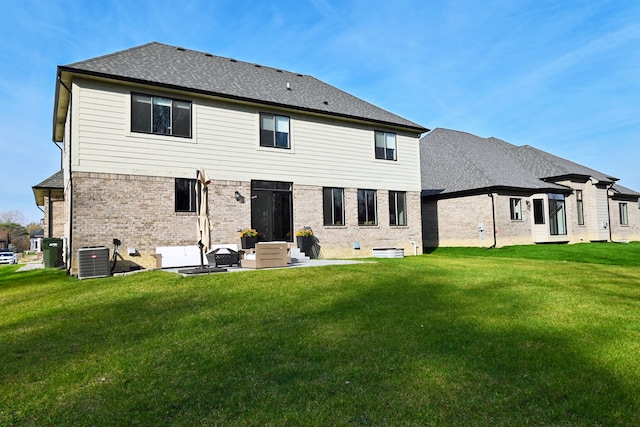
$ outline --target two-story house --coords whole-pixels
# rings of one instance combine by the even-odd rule
[[[640,240],[640,211],[638,207],[639,193],[616,184],[617,178],[611,176],[529,146],[517,146],[495,138],[484,138],[464,132],[439,128],[421,137],[421,151],[423,202],[423,242],[426,247],[449,246],[499,246],[538,243],[576,243],[580,242]]]
[[[122,246],[136,248],[136,257],[129,259],[144,267],[155,266],[155,247],[173,245],[194,245],[196,241],[195,171],[204,168],[212,182],[209,188],[209,210],[213,243],[238,243],[238,229],[255,227],[264,241],[295,241],[295,231],[305,226],[312,227],[323,257],[370,256],[372,247],[395,247],[413,251],[412,241],[421,246],[421,222],[419,138],[427,129],[309,76],[155,42],[116,53],[58,67],[52,139],[63,147],[64,232],[68,268],[75,272],[74,254],[80,247],[110,246],[114,238],[122,240]]]

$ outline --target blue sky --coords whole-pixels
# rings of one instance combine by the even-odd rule
[[[36,208],[31,188],[60,168],[60,150],[51,142],[53,101],[56,67],[155,41],[310,75],[431,129],[442,126],[486,137],[494,136],[517,145],[528,144],[620,178],[619,183],[640,192],[640,2],[632,1],[460,0],[357,0],[237,1],[203,0],[57,1],[24,0],[4,3],[2,16],[3,42],[0,46],[0,145],[3,154],[0,211],[20,210],[28,221],[38,221],[43,214]]]

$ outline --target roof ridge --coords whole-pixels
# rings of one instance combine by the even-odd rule
[[[299,77],[313,77],[299,72],[285,70],[285,69],[243,60],[238,59],[226,56],[217,55],[212,53],[194,49],[186,48],[179,46],[172,45],[156,42],[152,42],[145,45],[139,46],[137,47],[143,47],[149,45],[154,44],[165,47],[174,48],[180,51],[189,52],[197,54],[201,54],[205,56],[226,60],[237,63],[246,65],[253,66],[264,69],[269,69],[278,72],[290,74],[295,75]]]

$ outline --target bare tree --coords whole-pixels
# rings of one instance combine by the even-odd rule
[[[0,212],[0,224],[24,224],[25,220],[25,216],[21,211],[15,210],[6,211]]]
[[[30,245],[29,232],[23,225],[26,222],[24,214],[20,211],[16,210],[6,211],[0,212],[0,229],[7,230],[10,243],[16,251],[23,251],[28,249]]]

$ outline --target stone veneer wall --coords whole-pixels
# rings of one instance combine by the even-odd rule
[[[157,246],[195,245],[197,241],[196,214],[174,212],[175,178],[95,173],[73,173],[73,221],[72,274],[77,273],[77,250],[82,247],[105,246],[112,250],[114,237],[122,241],[120,253],[125,261],[151,269],[157,264],[153,255]],[[393,247],[404,248],[407,255],[413,254],[412,242],[417,243],[421,254],[420,196],[418,192],[407,192],[407,207],[408,227],[389,227],[388,202],[388,191],[378,191],[378,226],[364,227],[357,226],[357,189],[345,189],[345,199],[346,227],[323,227],[322,187],[294,185],[293,194],[294,214],[294,231],[308,225],[312,228],[321,248],[321,257],[345,257],[372,256],[372,247]],[[209,216],[212,228],[212,244],[231,243],[240,244],[238,230],[251,226],[251,183],[236,181],[213,181],[209,188]],[[127,247],[137,248],[139,256],[128,256]],[[244,203],[236,200],[236,190],[244,197]],[[361,250],[355,250],[352,244],[357,241],[361,244]]]

